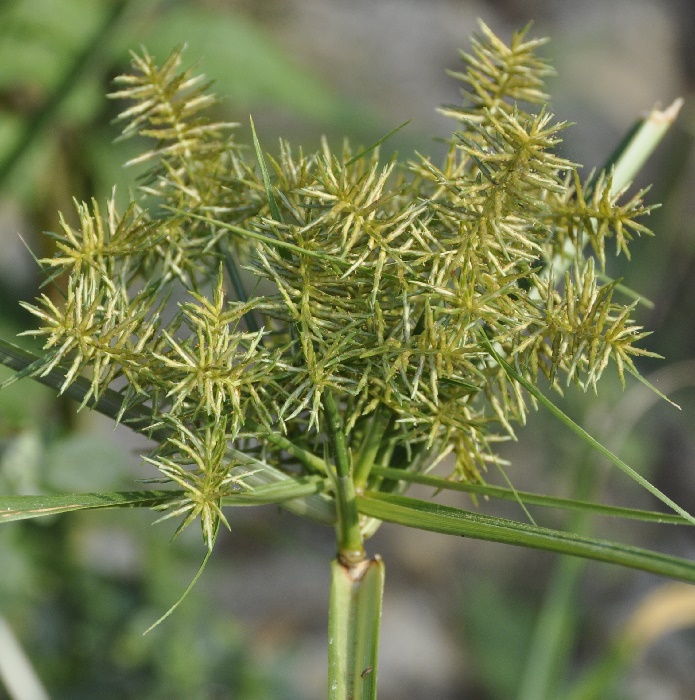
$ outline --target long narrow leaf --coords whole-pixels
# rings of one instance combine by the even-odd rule
[[[242,466],[238,467],[238,475],[243,477],[244,482],[254,488],[254,493],[259,494],[263,485],[275,485],[279,489],[286,488],[291,489],[296,487],[296,478],[292,477],[269,464],[234,448],[228,448],[228,455],[238,461]],[[288,500],[278,499],[278,504],[285,509],[299,516],[308,518],[326,525],[334,525],[336,516],[335,501],[319,489],[311,494],[299,497],[295,496]],[[310,477],[307,482],[311,483]]]
[[[252,490],[223,497],[222,506],[249,506],[271,504],[278,504],[295,499],[323,492],[327,486],[326,479],[314,476],[308,477],[288,477],[282,481],[261,486]],[[244,480],[249,483],[249,476]]]
[[[367,155],[396,133],[409,124],[413,120],[409,119],[389,132],[378,140],[345,162],[346,167],[347,166],[351,165],[366,155]]]
[[[519,373],[495,350],[490,342],[481,331],[480,336],[490,353],[502,367],[508,375],[520,384],[556,417],[569,428],[641,486],[692,524],[695,524],[695,518],[609,450],[570,418],[531,383]]]
[[[271,214],[274,220],[279,222],[282,221],[281,215],[274,196],[268,171],[260,144],[257,136],[253,120],[250,116],[250,121],[252,133],[252,137],[256,154],[261,170],[263,182],[265,187]]]
[[[113,508],[146,507],[163,506],[180,498],[183,491],[147,491],[46,495],[0,496],[0,523],[29,519],[75,511]]]
[[[588,512],[606,516],[612,516],[663,524],[682,524],[691,525],[689,521],[678,515],[653,511],[606,505],[589,501],[548,496],[530,492],[516,491],[506,488],[466,482],[454,481],[440,477],[411,472],[406,470],[375,466],[372,473],[385,479],[428,485],[439,490],[451,490],[498,498],[502,500],[516,501],[521,500],[524,504],[545,507]]]
[[[0,364],[18,372],[0,385],[1,389],[28,375],[41,365],[42,361],[39,356],[0,338]],[[120,414],[123,400],[122,395],[111,389],[100,389],[100,395],[97,401],[87,401],[87,407],[114,419]],[[143,432],[151,425],[152,420],[140,406],[124,411],[121,421],[134,430]],[[57,366],[46,374],[32,375],[32,379],[59,392],[65,381],[66,369]],[[91,389],[91,382],[83,377],[77,377],[62,393],[81,404]],[[147,433],[155,439],[159,439],[160,432]]]
[[[162,507],[179,500],[184,493],[180,490],[168,490],[164,491],[147,491],[42,495],[0,496],[0,523],[22,520],[82,510],[133,507]],[[304,477],[294,479],[283,474],[284,480],[262,484],[250,491],[223,497],[222,506],[241,506],[279,504],[322,492],[326,487],[326,480],[319,477]],[[253,475],[249,475],[245,480],[250,482]]]
[[[677,98],[666,110],[654,109],[629,132],[628,137],[622,142],[605,167],[606,170],[613,168],[612,188],[614,193],[625,187],[631,182],[654,151],[676,119],[684,103],[683,98]]]
[[[684,101],[679,97],[665,110],[654,109],[644,118],[638,121],[629,131],[605,163],[584,186],[584,198],[590,198],[600,173],[611,173],[611,194],[615,194],[628,186],[644,164],[652,154],[676,119]],[[555,279],[561,279],[576,257],[577,248],[568,239],[565,244],[563,251],[554,257],[549,266],[544,269],[542,273],[545,278],[552,272]],[[585,232],[578,242],[579,248],[583,250],[589,242],[589,237]],[[537,298],[537,290],[533,289],[531,294]]]
[[[173,208],[168,208],[172,212],[228,230],[241,236],[260,241],[271,247],[275,247],[289,250],[296,253],[332,262],[344,266],[348,265],[345,261],[335,256],[329,254],[303,248],[290,242],[268,236],[221,221],[211,217]]]
[[[539,549],[597,560],[642,570],[695,584],[695,562],[690,561],[618,543],[535,526],[510,520],[477,514],[461,509],[402,496],[368,491],[364,496],[357,496],[357,505],[360,513],[386,521],[424,530]]]
[[[297,494],[287,500],[278,498],[276,502],[287,510],[301,516],[326,524],[333,524],[335,517],[334,501],[325,494],[317,491],[304,496]],[[230,454],[248,465],[253,473],[249,475],[244,475],[245,482],[254,487],[258,487],[268,484],[295,484],[294,479],[268,464],[236,450],[231,450]],[[0,363],[21,373],[39,360],[39,356],[0,339]],[[148,436],[156,440],[166,439],[165,431],[161,430],[152,431],[148,430],[152,421],[142,409],[136,408],[125,411],[122,422],[135,431],[146,432]],[[87,407],[114,419],[119,414],[122,404],[122,396],[111,389],[103,389],[97,402],[88,402]],[[66,389],[64,394],[79,402],[83,400],[92,385],[86,378],[78,377]],[[59,366],[44,376],[32,376],[33,379],[56,390],[60,390],[66,373]]]
[[[208,548],[199,568],[192,580],[182,594],[174,604],[161,616],[151,625],[145,631],[143,635],[147,634],[167,619],[179,606],[187,597],[201,576],[206,567],[212,553],[219,529],[219,520],[215,527],[212,543]]]

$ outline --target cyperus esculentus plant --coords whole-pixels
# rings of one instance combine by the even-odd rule
[[[281,141],[277,160],[263,155],[254,133],[254,150],[236,144],[231,135],[234,124],[210,121],[204,114],[215,102],[202,78],[181,70],[179,51],[159,67],[147,53],[133,56],[133,74],[120,77],[114,97],[131,103],[121,115],[125,137],[147,137],[151,145],[136,161],[151,164],[138,198],[121,216],[113,205],[78,204],[79,228],[64,223],[55,238],[57,255],[40,263],[65,291],[60,305],[47,294],[26,307],[39,319],[34,334],[46,340],[40,359],[2,344],[2,361],[154,438],[157,447],[145,459],[174,490],[83,498],[82,506],[153,505],[186,526],[199,519],[208,550],[212,549],[220,523],[229,524],[224,508],[239,503],[281,503],[297,514],[335,527],[337,543],[330,614],[330,695],[336,697],[374,697],[383,563],[365,555],[364,542],[383,521],[585,556],[695,581],[693,563],[637,549],[403,497],[412,481],[544,503],[544,497],[485,487],[483,477],[490,464],[502,468],[494,444],[514,437],[530,405],[541,401],[594,446],[601,447],[560,412],[536,387],[540,377],[558,391],[567,383],[592,389],[610,363],[620,376],[636,372],[632,358],[651,354],[639,342],[645,337],[616,281],[605,281],[606,245],[627,256],[632,239],[645,232],[643,193],[625,195],[631,164],[619,157],[618,168],[581,180],[576,166],[554,152],[565,125],[552,119],[542,81],[552,70],[535,52],[542,43],[517,32],[508,48],[483,24],[461,74],[466,106],[442,109],[455,123],[443,164],[417,154],[409,163],[380,162],[378,147],[333,152],[326,141],[317,153],[307,154]],[[662,520],[695,523],[687,513],[604,450],[622,468],[680,514]],[[30,516],[34,502],[9,507],[5,519]],[[428,474],[451,455],[450,479]],[[647,123],[639,134],[645,158],[650,130],[666,127]],[[655,515],[615,508],[613,515],[649,518]],[[592,508],[573,500],[568,507]]]

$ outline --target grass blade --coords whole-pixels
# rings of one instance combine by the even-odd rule
[[[10,522],[76,511],[115,508],[150,507],[163,506],[180,498],[183,491],[144,491],[97,493],[26,496],[0,496],[0,523]]]
[[[345,162],[345,166],[349,166],[355,163],[355,162],[371,152],[396,133],[409,124],[413,120],[409,119],[389,132],[377,141],[354,156]]]
[[[288,500],[278,499],[281,507],[300,516],[309,518],[325,524],[332,525],[335,519],[335,510],[334,501],[325,494],[317,491],[305,496],[296,495]],[[268,464],[231,448],[230,455],[251,468],[243,471],[253,471],[253,474],[244,474],[245,482],[254,487],[259,487],[265,484],[280,484],[294,483],[294,479]],[[0,338],[0,364],[21,373],[41,358]],[[153,420],[141,407],[126,410],[121,421],[133,430],[146,434],[151,438],[160,441],[167,438],[164,430],[149,430]],[[87,407],[113,419],[120,414],[123,398],[116,390],[103,389],[97,402],[87,402]],[[64,391],[65,395],[79,402],[83,400],[92,385],[85,377],[79,377]],[[57,367],[45,376],[33,376],[32,379],[59,391],[65,379],[65,370]],[[69,508],[66,510],[79,510],[80,508]]]
[[[510,520],[477,514],[461,509],[402,496],[368,491],[364,496],[357,496],[357,505],[360,513],[386,521],[424,530],[539,549],[611,563],[641,570],[689,582],[695,584],[695,562],[690,561],[618,543],[535,526]]]
[[[508,375],[520,384],[540,403],[544,406],[558,419],[587,443],[605,457],[646,490],[692,524],[695,524],[695,518],[609,450],[569,417],[499,355],[481,331],[480,336],[492,356],[503,368]]]
[[[258,162],[261,169],[262,177],[267,194],[270,211],[272,216],[275,221],[281,222],[282,218],[274,196],[268,170],[265,161],[256,132],[254,123],[251,116],[250,121],[254,146]]]
[[[562,498],[492,486],[467,482],[453,481],[444,478],[397,469],[378,466],[373,466],[372,473],[377,476],[394,481],[403,481],[431,486],[438,490],[450,490],[476,494],[516,502],[520,499],[524,504],[544,507],[593,513],[598,515],[611,516],[663,524],[673,524],[690,525],[690,522],[679,515],[602,504],[584,500]]]
[[[287,489],[295,488],[296,477],[292,477],[269,464],[234,448],[229,448],[228,455],[238,461],[241,466],[235,469],[235,473],[243,477],[245,483],[254,488],[253,493],[258,493],[263,485],[276,485]],[[334,526],[336,517],[335,500],[319,489],[310,494],[299,497],[295,496],[286,500],[282,499],[277,501],[281,507],[301,517],[307,518],[326,525]]]
[[[155,507],[164,508],[170,503],[178,501],[185,492],[179,490],[144,491],[70,494],[44,495],[0,495],[0,523],[29,519],[75,511],[131,507]],[[285,478],[281,481],[269,482],[255,480],[261,484],[249,492],[227,495],[222,501],[222,506],[243,506],[277,504],[321,493],[326,489],[326,480],[316,476],[293,478],[278,472]],[[254,474],[249,474],[245,479],[250,483]]]
[[[187,211],[170,208],[170,211],[194,219],[211,224],[230,231],[244,237],[250,238],[264,243],[270,247],[284,248],[293,252],[311,257],[329,261],[345,267],[348,263],[340,258],[324,253],[303,248],[287,241],[271,237],[246,229],[206,216]]]
[[[208,548],[199,568],[195,575],[187,587],[175,603],[161,616],[143,632],[143,636],[147,634],[167,619],[179,606],[187,597],[201,576],[206,567],[212,553],[219,529],[219,521],[215,527],[215,529],[212,542]]]
[[[249,491],[229,495],[222,498],[222,506],[248,506],[272,504],[279,504],[291,500],[320,493],[327,489],[327,481],[321,477],[311,476],[309,477],[289,477],[284,481],[264,485]],[[246,481],[250,481],[247,476]]]
[[[0,338],[0,363],[18,373],[4,382],[0,389],[30,374],[34,369],[42,364],[42,359],[37,355]],[[125,411],[121,418],[121,422],[136,431],[145,433],[153,439],[162,440],[166,437],[161,430],[148,430],[152,424],[152,418],[144,407],[136,406]],[[94,410],[115,420],[121,414],[123,396],[111,388],[101,389],[98,400],[91,399],[85,404],[90,410]],[[58,365],[47,374],[31,375],[32,379],[60,393],[65,380],[67,370]],[[84,377],[78,377],[61,393],[81,404],[91,390],[91,382]]]
[[[607,172],[612,167],[613,173],[612,191],[616,192],[627,186],[634,178],[662,140],[665,134],[677,117],[684,102],[682,98],[677,98],[666,110],[654,109],[629,132],[627,138],[621,143],[604,168]]]

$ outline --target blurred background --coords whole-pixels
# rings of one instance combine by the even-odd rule
[[[459,101],[458,85],[445,71],[461,69],[458,49],[467,49],[479,16],[504,39],[533,20],[531,35],[552,37],[545,50],[559,73],[549,85],[557,118],[577,123],[566,132],[562,154],[590,169],[601,165],[635,120],[655,105],[686,99],[680,118],[635,185],[655,183],[647,199],[663,204],[647,221],[656,235],[633,244],[633,264],[617,258],[608,271],[655,303],[640,312],[649,348],[667,359],[640,363],[641,372],[683,407],[680,412],[632,381],[625,392],[607,377],[598,397],[567,391],[562,408],[689,511],[695,513],[695,160],[695,3],[675,0],[525,0],[189,0],[1,0],[0,5],[0,335],[9,340],[32,323],[17,302],[35,297],[40,281],[29,247],[39,258],[51,251],[41,232],[58,229],[58,210],[72,221],[72,198],[105,200],[116,183],[119,200],[125,203],[137,173],[121,168],[139,144],[114,144],[118,106],[105,98],[114,76],[128,69],[128,51],[144,45],[161,62],[178,44],[187,44],[186,60],[214,80],[226,118],[240,122],[238,140],[249,140],[248,115],[252,112],[262,143],[272,153],[280,136],[314,150],[321,134],[369,145],[407,119],[413,120],[384,146],[408,157],[414,150],[437,155],[452,127],[434,108]],[[171,524],[152,525],[154,514],[127,511],[72,515],[0,527],[0,661],[20,648],[47,694],[13,696],[0,682],[0,698],[299,699],[325,698],[328,586],[333,533],[270,508],[234,510],[211,563],[190,597],[169,619],[144,638],[141,633],[181,595],[203,557],[202,540],[193,527],[171,544]],[[695,697],[695,638],[692,590],[643,573],[565,560],[542,553],[383,526],[369,545],[387,564],[380,675],[381,700],[579,698],[677,700]],[[137,478],[151,475],[138,458],[146,443],[52,395],[26,379],[0,394],[0,492],[21,494],[133,489]],[[579,494],[615,504],[657,509],[660,505],[626,478],[610,469],[544,414],[537,414],[503,454],[513,462],[507,474],[517,488],[567,496]],[[688,529],[569,519],[550,511],[536,513],[540,524],[581,530],[695,559],[695,538]],[[518,506],[479,503],[481,511],[522,519]],[[476,508],[461,495],[449,502]]]

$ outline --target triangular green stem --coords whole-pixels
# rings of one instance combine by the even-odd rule
[[[331,390],[326,388],[323,394],[323,401],[325,414],[326,430],[330,440],[335,471],[333,475],[337,514],[336,533],[339,559],[347,565],[361,562],[365,555],[362,536],[359,525],[359,515],[356,506],[352,467],[341,417]]]

